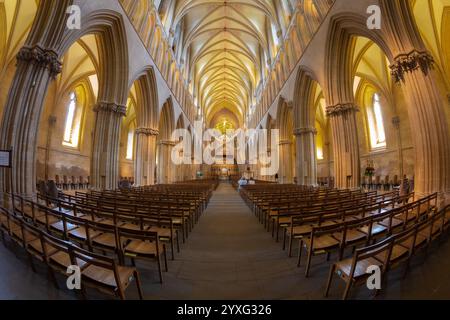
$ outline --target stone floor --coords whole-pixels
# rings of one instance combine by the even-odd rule
[[[215,193],[207,210],[182,249],[182,253],[176,256],[176,261],[169,261],[169,273],[165,273],[165,283],[161,286],[157,281],[157,274],[153,264],[137,264],[141,275],[146,299],[176,299],[183,300],[202,299],[239,300],[243,299],[260,300],[285,299],[322,299],[329,266],[324,257],[314,257],[310,278],[304,279],[304,268],[296,268],[296,258],[288,259],[280,244],[275,242],[259,223],[237,193],[229,184],[221,184]],[[406,278],[402,279],[403,269],[394,270],[389,274],[387,287],[377,299],[450,299],[450,242],[447,237],[443,243],[430,248],[427,255],[421,254],[414,259],[412,267]],[[76,295],[69,291],[56,289],[47,279],[45,266],[39,266],[37,274],[33,273],[27,263],[26,257],[20,248],[15,248],[8,240],[5,247],[0,245],[0,299],[77,299]],[[366,287],[353,290],[352,299],[374,299]],[[343,291],[343,285],[340,280],[335,280],[330,299],[339,299]],[[131,284],[126,296],[131,299],[137,298],[136,288]],[[96,292],[88,291],[88,298],[101,299],[106,297]],[[62,288],[65,280],[60,278]]]

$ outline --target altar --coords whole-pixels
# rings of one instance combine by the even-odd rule
[[[239,169],[237,165],[221,164],[216,164],[211,167],[211,176],[220,180],[225,181],[229,181],[230,177],[239,175]]]

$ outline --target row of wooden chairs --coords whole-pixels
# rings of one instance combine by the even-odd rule
[[[400,198],[397,192],[379,195],[375,194],[362,194],[354,197],[331,201],[332,200],[318,201],[313,204],[311,202],[301,203],[303,202],[291,203],[293,202],[278,204],[273,206],[268,210],[266,210],[266,218],[269,222],[269,226],[272,225],[272,236],[276,229],[276,236],[277,242],[279,237],[279,228],[285,228],[291,221],[291,217],[317,213],[322,216],[326,216],[329,213],[343,212],[344,219],[346,210],[351,210],[357,207],[365,208],[370,207],[378,207],[371,210],[381,210],[386,207],[395,205],[395,201],[406,201],[414,195]]]
[[[292,256],[293,241],[301,239],[310,233],[314,227],[325,227],[339,223],[344,223],[348,221],[354,221],[360,219],[365,219],[369,217],[385,214],[392,209],[398,208],[412,201],[414,194],[395,197],[387,200],[383,199],[376,201],[366,203],[358,206],[350,204],[348,207],[331,208],[323,210],[319,208],[317,210],[305,212],[295,215],[290,215],[287,221],[280,223],[280,227],[283,228],[283,249],[286,249],[286,240],[288,240],[288,257]]]
[[[313,226],[309,232],[302,236],[298,236],[299,242],[298,257],[298,261],[297,265],[300,266],[301,261],[302,251],[306,249],[307,255],[307,259],[305,272],[305,276],[308,277],[310,272],[312,257],[318,255],[326,254],[328,261],[332,252],[338,252],[338,261],[342,260],[346,249],[361,246],[366,246],[385,237],[405,230],[410,226],[419,223],[423,217],[432,216],[436,209],[435,202],[438,194],[434,194],[417,201],[382,213],[375,213],[365,217],[359,217],[354,220],[341,222],[337,219],[327,224],[323,224],[319,226]]]
[[[412,258],[419,252],[428,248],[430,244],[440,238],[448,231],[450,224],[450,206],[447,206],[437,213],[426,215],[424,219],[401,232],[391,236],[377,243],[357,249],[354,253],[352,257],[334,263],[331,267],[329,276],[326,284],[325,297],[327,297],[331,288],[333,279],[336,275],[345,282],[346,286],[343,296],[344,300],[348,298],[352,287],[358,285],[367,283],[367,279],[371,275],[368,271],[369,267],[376,266],[381,272],[381,281],[386,280],[386,276],[389,271],[404,264],[404,277],[409,269]]]
[[[155,216],[159,217],[164,216],[170,217],[173,221],[175,227],[180,230],[184,243],[193,228],[200,218],[201,214],[206,207],[206,203],[197,201],[193,203],[190,201],[186,202],[176,201],[170,201],[170,198],[166,201],[146,199],[141,199],[137,200],[116,198],[112,199],[94,196],[82,197],[78,193],[74,196],[64,196],[57,199],[53,199],[45,198],[40,196],[41,199],[51,203],[52,202],[59,205],[64,204],[67,206],[71,205],[76,207],[79,206],[83,207],[87,206],[95,208],[101,212],[119,213],[125,215],[145,215],[149,217]]]
[[[92,221],[100,221],[116,225],[121,222],[129,225],[138,226],[143,230],[149,226],[160,233],[160,240],[164,243],[170,244],[172,256],[174,260],[175,244],[176,240],[177,251],[180,251],[179,239],[182,234],[183,243],[192,229],[194,223],[198,221],[200,215],[206,207],[211,192],[211,186],[202,183],[197,194],[191,190],[190,196],[181,196],[177,194],[178,200],[172,199],[162,202],[155,202],[152,197],[142,192],[137,194],[130,192],[97,192],[81,193],[77,192],[75,196],[69,195],[62,195],[57,199],[53,199],[39,194],[38,198],[41,202],[46,203],[48,207],[53,206],[60,212],[70,213],[72,216],[84,218],[88,217]],[[33,206],[33,204],[28,203],[28,207]],[[167,185],[165,189],[171,189]],[[205,190],[208,192],[205,197]]]
[[[327,188],[294,188],[287,186],[265,188],[252,186],[251,188],[244,187],[241,193],[242,197],[257,215],[261,212],[275,221],[284,230],[283,249],[287,248],[285,239],[289,239],[289,256],[291,256],[294,239],[299,241],[297,264],[301,265],[302,251],[306,251],[305,277],[309,277],[313,256],[325,254],[328,262],[333,253],[337,253],[337,261],[332,269],[327,287],[327,295],[330,286],[332,275],[336,273],[347,282],[347,286],[344,298],[347,298],[351,285],[360,277],[367,279],[366,269],[367,260],[351,269],[353,260],[347,256],[348,249],[358,253],[353,258],[364,260],[365,254],[378,249],[374,244],[381,243],[380,247],[384,249],[389,248],[388,243],[395,243],[396,239],[411,240],[412,235],[416,235],[417,243],[409,246],[406,251],[410,252],[421,245],[426,245],[448,228],[450,216],[447,208],[437,214],[437,203],[438,195],[434,194],[415,201],[413,193],[401,197],[397,191],[379,194],[372,192],[365,193],[347,190],[342,192]],[[392,267],[398,258],[404,258],[405,250],[393,244],[387,264]],[[419,231],[428,230],[428,237]],[[349,280],[351,272],[357,275]],[[288,192],[287,198],[281,195]],[[310,202],[304,201],[309,198]]]
[[[160,258],[164,258],[166,272],[168,267],[167,258],[166,243],[173,239],[175,235],[171,227],[162,228],[161,223],[169,224],[170,222],[142,217],[138,220],[136,217],[99,215],[94,215],[89,211],[77,211],[77,216],[70,214],[73,212],[64,212],[57,210],[51,209],[44,205],[32,203],[31,212],[27,210],[22,211],[22,208],[30,208],[24,204],[25,199],[15,196],[13,198],[16,204],[20,199],[20,206],[15,206],[14,211],[32,223],[43,228],[47,233],[59,236],[64,240],[71,241],[90,251],[100,250],[105,254],[108,253],[118,256],[119,261],[124,262],[126,254],[131,255],[134,264],[134,256],[138,259],[142,257],[152,257],[157,260],[161,284],[163,280],[161,270],[161,262]],[[140,243],[134,242],[124,248],[120,239],[138,239],[142,236],[146,237]],[[138,252],[129,252],[129,247],[136,245],[140,251]]]
[[[269,232],[270,225],[277,229],[277,242],[278,240],[278,228],[282,222],[287,223],[289,219],[289,216],[303,214],[311,212],[342,209],[374,203],[378,201],[382,202],[397,196],[399,192],[393,192],[379,195],[375,192],[362,193],[360,190],[356,191],[344,190],[346,191],[320,190],[311,194],[309,191],[303,192],[293,198],[286,199],[284,196],[277,200],[275,196],[268,197],[264,195],[263,197],[252,195],[245,187],[241,194],[244,199],[253,210],[260,222],[264,224]]]
[[[48,233],[44,230],[27,221],[21,216],[0,206],[0,231],[3,242],[6,247],[6,235],[8,235],[12,241],[21,247],[26,251],[30,265],[35,273],[36,271],[34,259],[43,263],[47,266],[49,276],[58,289],[58,285],[55,274],[60,274],[67,278],[69,276],[68,272],[74,267],[78,267],[81,273],[81,294],[85,299],[86,287],[90,287],[107,294],[124,299],[126,298],[125,293],[130,284],[134,281],[136,283],[140,299],[143,299],[143,295],[139,273],[135,267],[122,265],[113,257],[98,254],[84,249],[69,241],[63,240]],[[123,236],[127,237],[127,241],[138,241],[147,237],[147,234],[140,234],[138,238],[133,234],[124,233]],[[153,237],[153,234],[148,234],[149,238]]]
[[[36,223],[44,224],[48,230],[55,230],[65,234],[67,233],[67,221],[73,217],[82,221],[92,221],[111,226],[124,227],[146,231],[150,230],[159,233],[159,240],[165,244],[169,245],[171,249],[172,260],[175,260],[175,244],[177,248],[177,252],[180,252],[180,231],[183,235],[184,226],[179,219],[175,219],[173,215],[165,214],[152,215],[117,211],[79,203],[67,202],[61,199],[54,199],[44,198],[46,205],[44,205],[27,200],[14,195],[14,202],[15,206],[22,214]],[[76,222],[71,222],[69,228],[79,225]],[[87,240],[84,232],[81,240]],[[50,203],[52,203],[54,208],[50,208]],[[113,238],[109,236],[109,241]]]

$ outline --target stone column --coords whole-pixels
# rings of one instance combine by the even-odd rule
[[[355,105],[351,103],[347,104],[339,104],[335,106],[329,106],[327,109],[327,115],[330,119],[332,131],[332,136],[334,155],[335,187],[340,189],[349,188],[356,188],[360,187],[360,183],[361,177],[359,145],[356,122],[356,113],[360,109]]]
[[[17,69],[9,92],[1,125],[0,149],[12,150],[12,170],[1,170],[1,176],[2,190],[27,196],[31,196],[35,193],[36,185],[36,148],[40,117],[43,109],[44,100],[50,83],[61,71],[62,65],[55,51],[41,46],[24,46],[17,55]],[[10,180],[13,184],[13,191],[10,187]]]
[[[398,154],[399,174],[399,179],[403,179],[404,173],[404,165],[403,150],[403,146],[401,134],[400,125],[400,119],[398,116],[394,117],[393,116],[392,123],[396,132],[398,147],[397,145],[398,150]]]
[[[55,178],[53,176],[50,180],[49,174],[49,167],[50,157],[52,145],[52,139],[53,133],[57,120],[58,119],[54,116],[50,116],[48,120],[48,130],[46,142],[46,148],[44,166],[45,170],[44,174],[44,178],[46,181],[51,180]]]
[[[298,185],[317,185],[317,158],[315,137],[318,131],[314,128],[299,128],[294,131],[294,135],[296,136],[296,143],[297,157],[296,161],[297,181]]]
[[[332,187],[331,183],[332,177],[332,159],[330,142],[326,142],[324,143],[325,151],[324,149],[325,154],[324,155],[326,159],[327,165],[327,181],[329,186]]]
[[[93,139],[93,143],[91,165],[91,188],[95,190],[113,190],[118,189],[119,165],[120,132],[122,119],[126,114],[126,106],[120,105],[114,103],[100,102],[95,106],[96,118]]]
[[[171,157],[173,148],[176,146],[176,143],[172,141],[160,141],[159,144],[158,179],[158,183],[163,184],[169,184],[174,182],[176,173],[175,172]]]
[[[392,58],[391,72],[394,80],[401,85],[406,101],[410,123],[416,155],[415,168],[415,192],[418,197],[439,191],[444,199],[445,194],[448,200],[450,193],[450,137],[447,120],[445,116],[445,95],[440,93],[436,74],[432,71],[434,63],[432,55],[427,51],[425,43],[414,21],[414,15],[409,1],[380,0],[380,5],[385,17],[383,31],[391,52]]]
[[[158,131],[150,128],[137,128],[136,131],[136,144],[134,160],[134,167],[135,185],[138,186],[152,185],[155,184],[154,178],[154,174],[156,165],[156,138],[159,133]]]
[[[292,142],[289,140],[281,140],[279,143],[279,155],[280,159],[279,164],[279,175],[280,183],[285,184],[293,183],[292,162]]]
[[[412,51],[414,52],[399,55],[391,66],[392,74],[395,80],[401,84],[408,107],[408,113],[411,125],[416,155],[415,172],[415,191],[418,196],[423,196],[431,193],[440,192],[448,197],[450,193],[450,138],[447,122],[445,118],[444,101],[438,90],[438,86],[434,77],[430,72],[434,62],[432,56],[426,52]]]

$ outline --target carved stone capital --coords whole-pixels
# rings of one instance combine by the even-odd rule
[[[126,112],[127,110],[126,106],[120,105],[113,103],[99,102],[94,108],[94,112],[98,112],[102,111],[112,113],[114,113],[120,116],[126,116]]]
[[[159,135],[159,131],[151,128],[139,128],[135,130],[136,135],[140,135],[140,134],[148,136],[157,136]]]
[[[49,71],[52,78],[56,77],[62,70],[62,63],[58,60],[58,55],[55,51],[43,48],[37,45],[33,47],[26,47],[21,48],[17,55],[17,60],[32,63],[43,68],[47,68]]]
[[[402,54],[398,56],[393,60],[395,61],[390,67],[392,76],[397,83],[406,81],[404,77],[406,73],[410,73],[414,71],[420,69],[427,76],[434,65],[434,60],[432,56],[427,52],[420,52],[415,50],[406,54]]]
[[[331,106],[327,107],[326,112],[327,117],[331,117],[340,116],[346,113],[351,112],[357,112],[359,111],[359,107],[352,103],[346,103],[344,104],[338,104],[334,106]]]
[[[300,136],[310,134],[316,135],[317,133],[317,132],[316,128],[299,128],[294,130],[294,135],[296,136]]]

